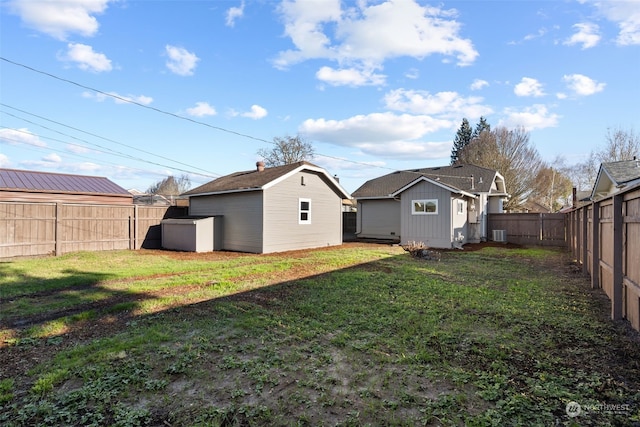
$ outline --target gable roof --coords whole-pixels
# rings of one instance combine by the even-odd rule
[[[420,180],[426,179],[433,183],[438,183],[460,193],[469,193],[473,194],[484,193],[490,193],[496,195],[506,195],[505,189],[497,191],[491,188],[497,177],[504,182],[503,178],[497,171],[469,164],[459,164],[455,165],[397,171],[368,181],[352,193],[354,198],[377,198],[392,197]]]
[[[592,200],[599,196],[610,194],[610,189],[612,185],[617,187],[632,183],[632,181],[640,180],[640,160],[635,159],[613,162],[606,162],[601,164],[591,195]]]
[[[65,174],[57,173],[9,169],[0,169],[0,190],[48,193],[83,194],[119,196],[133,197],[128,191],[104,177]]]
[[[330,175],[324,169],[305,161],[302,161],[291,164],[268,168],[237,172],[221,177],[181,194],[184,196],[197,196],[227,193],[264,190],[296,173],[305,170],[317,173],[324,176],[326,180],[342,198],[350,198],[349,193]]]

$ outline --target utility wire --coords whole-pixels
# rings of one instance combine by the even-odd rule
[[[191,165],[151,152],[134,147],[90,132],[50,119],[38,115],[12,106],[0,102],[0,106],[3,106],[40,119],[77,131],[112,143],[150,155],[195,169],[205,172],[207,172],[208,176],[214,175],[221,176],[221,174],[216,173]],[[15,116],[11,116],[27,121],[28,120]],[[81,141],[91,144],[90,142],[81,139]],[[12,115],[9,113],[5,112],[5,114]],[[58,133],[62,133],[54,130],[52,130]],[[75,139],[80,139],[70,136]],[[46,127],[39,125],[46,129]],[[92,144],[93,145],[100,146],[96,144]],[[143,161],[147,160],[137,159]],[[108,147],[107,150],[111,150]],[[62,134],[68,136],[68,135]]]
[[[0,141],[0,145],[6,141],[10,143],[15,143],[24,144],[30,147],[28,149],[45,153],[56,152],[72,156],[83,159],[86,159],[91,161],[95,161],[95,159],[90,157],[81,155],[77,153],[69,152],[51,147],[43,147],[32,142],[10,138],[5,136]],[[132,167],[127,166],[123,168],[129,170],[147,173],[152,173],[156,175],[161,175],[160,173],[148,170]],[[120,164],[112,162],[105,160],[101,160],[100,163],[114,166],[120,168],[124,167]]]
[[[158,166],[165,167],[183,172],[194,174],[211,178],[217,177],[210,174],[204,174],[167,165],[136,157],[132,156],[128,154],[119,152],[71,135],[55,130],[21,117],[12,114],[5,111],[3,114],[5,114],[51,131],[59,134],[99,148],[98,152],[125,158]],[[55,141],[83,148],[87,148],[86,146],[72,143],[41,135],[18,129],[13,129],[14,131]],[[1,127],[3,128],[10,129],[3,126]]]
[[[54,151],[69,155],[72,155],[94,161],[95,159],[87,156],[83,156],[69,151],[56,149],[48,146],[44,147],[29,141],[11,138],[4,135],[0,138],[0,142],[5,141],[20,144],[28,145],[43,149],[40,151],[46,151],[45,148],[51,151]],[[107,151],[92,148],[93,151],[119,157],[123,157],[148,163],[159,166],[166,167],[193,175],[196,175],[210,179],[215,177],[213,176],[187,170],[177,168],[147,161],[126,155],[115,154]],[[32,136],[35,136],[42,139],[46,139],[86,149],[86,146],[46,136],[41,135],[28,131],[0,126],[0,129],[10,129],[17,132]],[[136,170],[141,172],[159,174],[159,173],[153,171],[129,167],[127,166],[128,169]],[[107,163],[121,167],[122,165],[101,159],[100,162]]]
[[[58,80],[67,83],[110,97],[120,100],[120,101],[132,104],[163,114],[204,126],[217,130],[258,141],[274,144],[273,142],[260,138],[212,125],[173,113],[143,104],[133,100],[99,90],[55,75],[8,59],[0,56],[0,59],[6,62]]]
[[[52,78],[84,89],[88,90],[128,103],[166,115],[170,116],[196,124],[249,139],[270,144],[276,144],[268,140],[206,123],[153,107],[110,93],[67,79],[52,74],[0,56],[0,60]],[[395,172],[401,171],[402,172],[414,173],[421,176],[426,175],[426,173],[416,172],[412,170],[400,170],[370,163],[356,161],[328,155],[316,153],[318,156],[363,166],[372,167],[389,170]],[[460,176],[451,176],[437,175],[442,177],[461,178]]]

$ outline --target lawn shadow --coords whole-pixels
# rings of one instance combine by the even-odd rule
[[[105,282],[116,277],[110,274],[69,269],[63,271],[64,276],[50,279],[45,279],[30,275],[23,271],[12,268],[10,263],[0,263],[0,274],[18,278],[14,282],[0,285],[0,329],[5,334],[16,336],[27,328],[44,324],[44,323],[74,316],[83,317],[95,317],[105,313],[112,312],[119,307],[134,309],[138,303],[155,297],[146,293],[133,293],[125,291],[114,291],[103,286]],[[87,316],[78,316],[86,312]],[[0,342],[0,348],[5,343]]]

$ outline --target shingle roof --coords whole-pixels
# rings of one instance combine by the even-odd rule
[[[634,160],[629,160],[603,163],[602,166],[606,171],[616,184],[621,184],[640,178],[640,160]]]
[[[184,193],[181,195],[190,196],[204,194],[211,194],[225,192],[256,190],[262,189],[266,185],[279,178],[302,167],[306,166],[315,170],[322,170],[321,168],[305,161],[299,162],[282,166],[267,168],[261,171],[255,169],[246,171],[236,172],[216,179]],[[348,194],[341,188],[338,189],[348,197]]]
[[[432,180],[437,181],[451,188],[471,193],[477,193],[482,192],[489,193],[497,173],[496,171],[474,165],[464,164],[436,167],[397,171],[368,181],[351,194],[355,198],[378,197],[387,197],[414,181],[422,176]]]
[[[10,169],[0,169],[0,189],[4,190],[19,191],[48,192],[78,194],[115,195],[131,196],[126,190],[108,179],[104,177],[77,175]]]

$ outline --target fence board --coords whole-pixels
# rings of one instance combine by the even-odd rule
[[[571,251],[577,262],[583,263],[591,277],[593,287],[602,289],[611,301],[611,318],[626,318],[633,328],[640,331],[640,186],[636,185],[607,198],[573,210],[568,216],[570,235],[568,239]],[[587,252],[589,259],[585,260],[580,257],[580,245],[583,240],[588,247]],[[590,222],[584,231],[577,224],[584,214]]]
[[[501,213],[499,214],[488,214],[488,221],[489,238],[492,238],[493,230],[507,230],[507,242],[525,245],[552,246],[567,246],[567,222],[565,214],[531,213]]]
[[[121,249],[159,248],[161,244],[160,221],[165,218],[186,215],[187,208],[179,207],[104,205],[33,202],[0,202],[0,258],[57,254],[79,251],[95,251]],[[134,230],[133,223],[137,223],[137,228]],[[135,230],[139,236],[133,235]]]

